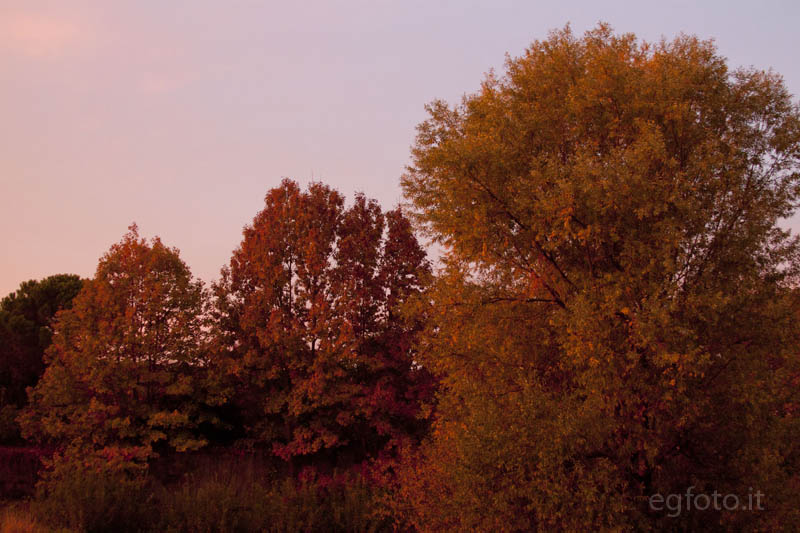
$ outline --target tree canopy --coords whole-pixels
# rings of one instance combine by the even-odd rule
[[[383,213],[376,201],[357,195],[352,206],[345,208],[343,196],[323,184],[312,183],[305,192],[289,179],[267,193],[264,208],[244,231],[244,238],[216,290],[218,337],[224,339],[222,365],[235,384],[235,400],[242,409],[248,440],[268,447],[293,465],[346,466],[393,453],[409,439],[419,438],[425,423],[416,417],[433,388],[430,373],[416,365],[412,342],[421,324],[419,316],[404,314],[402,305],[425,288],[431,269],[401,210]]]
[[[9,404],[20,406],[26,401],[25,388],[34,385],[44,370],[43,353],[50,343],[52,335],[51,322],[58,311],[70,307],[72,300],[80,290],[82,282],[79,276],[68,274],[59,274],[40,280],[32,280],[22,283],[18,290],[4,297],[0,303],[0,366],[0,404]]]
[[[798,404],[798,241],[777,224],[797,207],[800,179],[800,115],[778,74],[751,69],[730,70],[712,43],[685,36],[650,44],[602,25],[578,37],[567,28],[533,43],[521,57],[508,59],[504,75],[489,74],[478,91],[453,108],[440,101],[428,105],[429,118],[419,126],[411,166],[401,182],[419,223],[446,249],[446,268],[434,291],[435,309],[425,340],[423,364],[445,376],[432,441],[405,480],[418,525],[424,529],[532,530],[659,529],[665,516],[647,508],[650,495],[684,492],[689,486],[746,496],[750,487],[768,494],[772,512],[787,524],[798,519],[791,487],[798,487],[798,419],[791,413]],[[721,528],[770,520],[764,513],[701,513],[694,509],[668,525],[692,529],[711,522]]]
[[[18,424],[15,420],[19,409],[27,402],[26,389],[35,385],[44,370],[43,356],[52,339],[52,320],[61,309],[69,308],[73,299],[81,288],[82,282],[78,275],[60,274],[40,280],[30,280],[22,283],[18,290],[4,297],[0,303],[0,442],[12,443],[20,439]]]
[[[320,508],[338,516],[324,522],[346,531],[382,527],[413,531],[657,531],[800,530],[797,494],[800,484],[800,240],[780,225],[800,204],[800,110],[777,73],[753,69],[731,69],[712,43],[686,35],[649,44],[602,24],[578,37],[567,27],[532,45],[455,106],[437,100],[427,107],[402,184],[408,206],[387,211],[361,193],[351,201],[321,182],[302,187],[288,178],[271,190],[210,292],[195,279],[175,248],[140,237],[135,226],[101,258],[92,280],[65,275],[27,283],[0,303],[0,401],[21,407],[27,387],[29,400],[18,420],[27,439],[58,445],[40,495],[52,502],[73,501],[78,523],[87,508],[101,519],[135,487],[137,503],[157,475],[136,477],[162,457],[181,475],[189,472],[180,453],[206,448],[215,458],[228,454],[243,480],[213,474],[196,488],[188,475],[158,496],[186,523],[265,524],[264,505],[279,523],[316,524]],[[436,272],[414,233],[413,222],[444,250]],[[197,504],[212,516],[193,522]],[[82,501],[82,486],[95,493]]]
[[[199,448],[204,442],[195,432],[199,420],[196,373],[201,364],[203,293],[202,283],[195,280],[175,249],[166,247],[157,237],[149,242],[139,237],[134,224],[128,233],[101,258],[94,277],[86,282],[70,308],[59,314],[54,326],[53,342],[46,354],[47,368],[42,378],[30,394],[30,404],[22,418],[23,429],[28,437],[58,443],[83,461],[96,456],[103,463],[142,462],[160,449],[186,450]]]

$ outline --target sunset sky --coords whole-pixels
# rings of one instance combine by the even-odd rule
[[[322,179],[349,197],[360,190],[389,208],[400,201],[399,178],[408,160],[415,125],[425,118],[424,104],[438,97],[455,103],[463,93],[475,91],[488,68],[502,69],[505,54],[520,55],[530,42],[569,22],[578,34],[604,20],[620,32],[632,32],[649,41],[683,32],[714,39],[731,66],[771,67],[783,75],[790,92],[800,95],[800,67],[798,63],[800,4],[795,1],[621,2],[403,1],[251,2],[149,1],[45,2],[4,0],[0,5],[0,218],[1,228],[0,297],[13,290],[23,281],[63,272],[91,276],[99,258],[136,221],[143,236],[159,235],[168,245],[177,246],[197,277],[212,282],[241,239],[241,230],[263,205],[264,193],[286,175],[304,183]]]

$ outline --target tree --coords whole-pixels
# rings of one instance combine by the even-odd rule
[[[0,346],[0,386],[2,402],[20,406],[26,401],[25,388],[35,384],[43,371],[44,365],[42,359],[44,351],[50,344],[52,334],[51,323],[56,313],[71,306],[72,300],[81,288],[81,280],[78,275],[61,274],[48,277],[40,281],[32,280],[22,283],[17,291],[11,293],[0,301],[0,335],[2,339]]]
[[[0,441],[18,439],[18,429],[13,419],[17,410],[26,403],[26,388],[35,385],[44,370],[43,353],[50,343],[52,334],[51,323],[57,312],[70,307],[72,300],[81,288],[81,280],[78,275],[60,274],[38,281],[32,280],[22,283],[17,291],[11,293],[0,301]]]
[[[420,293],[429,276],[429,265],[407,219],[398,209],[384,214],[377,203],[358,194],[352,207],[345,208],[343,196],[326,186],[315,182],[304,192],[290,179],[266,193],[265,207],[244,230],[244,237],[216,289],[216,336],[223,351],[219,372],[233,381],[234,401],[239,407],[246,431],[243,436],[255,445],[267,447],[294,466],[348,467],[370,459],[391,457],[397,448],[420,437],[426,423],[417,416],[432,390],[432,376],[415,364],[411,341],[420,328],[419,317],[403,314],[403,304]]]
[[[794,490],[798,487],[798,354],[798,241],[776,224],[795,210],[800,192],[800,116],[778,74],[750,69],[730,70],[711,43],[686,36],[649,45],[602,24],[579,39],[567,28],[533,44],[522,57],[508,60],[504,76],[489,75],[479,91],[454,108],[435,101],[421,126],[403,187],[420,223],[445,249],[446,270],[434,290],[435,312],[423,345],[423,364],[444,376],[432,441],[405,474],[413,519],[422,529],[467,528],[486,530],[680,529],[797,526]],[[691,486],[695,492],[733,494],[744,500],[751,490],[764,492],[771,514],[686,509],[675,519],[648,506],[651,495],[685,494]]]
[[[203,296],[202,284],[194,279],[174,248],[167,248],[157,237],[149,242],[139,237],[134,224],[128,233],[101,258],[94,278],[87,281],[69,309],[59,314],[54,326],[53,342],[46,354],[47,369],[39,383],[30,393],[30,404],[21,420],[26,436],[58,443],[75,457],[94,458],[112,465],[143,461],[159,451],[196,449],[205,443],[195,432],[201,416],[196,398],[197,374],[203,363],[201,356]]]

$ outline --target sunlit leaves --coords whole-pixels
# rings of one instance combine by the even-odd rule
[[[49,441],[64,446],[74,454],[99,457],[106,451],[127,446],[136,448],[138,458],[164,448],[182,451],[201,447],[205,442],[195,432],[199,407],[203,399],[197,397],[203,337],[202,322],[203,291],[201,283],[193,279],[187,266],[180,260],[177,250],[168,248],[157,238],[149,242],[140,238],[134,225],[129,232],[101,258],[94,278],[85,283],[72,308],[58,315],[53,343],[47,354],[48,367],[43,377],[30,394],[31,404],[22,421],[28,437]]]
[[[347,466],[393,452],[400,444],[417,438],[426,424],[417,418],[423,403],[430,397],[433,382],[429,373],[415,364],[412,342],[421,325],[421,315],[405,311],[404,305],[424,288],[429,276],[429,266],[407,220],[399,210],[383,213],[376,201],[357,195],[352,205],[346,208],[343,196],[323,184],[313,183],[303,192],[294,181],[287,180],[266,194],[264,209],[256,215],[217,287],[215,316],[222,374],[228,377],[233,401],[243,412],[247,437],[291,463]]]
[[[446,248],[447,268],[433,293],[435,308],[423,345],[423,363],[445,376],[433,438],[418,467],[407,470],[408,489],[420,527],[518,530],[652,528],[664,517],[648,513],[646,497],[695,485],[744,493],[756,483],[778,487],[797,477],[797,424],[777,407],[797,396],[796,387],[787,387],[787,375],[797,375],[797,244],[775,225],[797,205],[800,179],[800,117],[778,75],[752,70],[730,71],[711,43],[686,36],[649,45],[602,25],[578,38],[566,29],[534,43],[522,57],[508,59],[505,76],[488,75],[480,90],[452,109],[440,101],[429,106],[430,118],[421,125],[403,186],[421,225]],[[774,507],[788,513],[792,502],[775,497]],[[692,529],[701,518],[691,515],[677,526]],[[780,452],[784,464],[754,458]],[[725,520],[758,520],[739,514]]]

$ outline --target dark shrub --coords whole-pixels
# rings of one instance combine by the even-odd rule
[[[38,487],[34,510],[39,517],[50,525],[87,533],[112,531],[116,533],[147,531],[157,511],[152,506],[151,489],[143,475],[122,471],[101,471],[82,468],[77,465],[60,466],[48,473]]]

